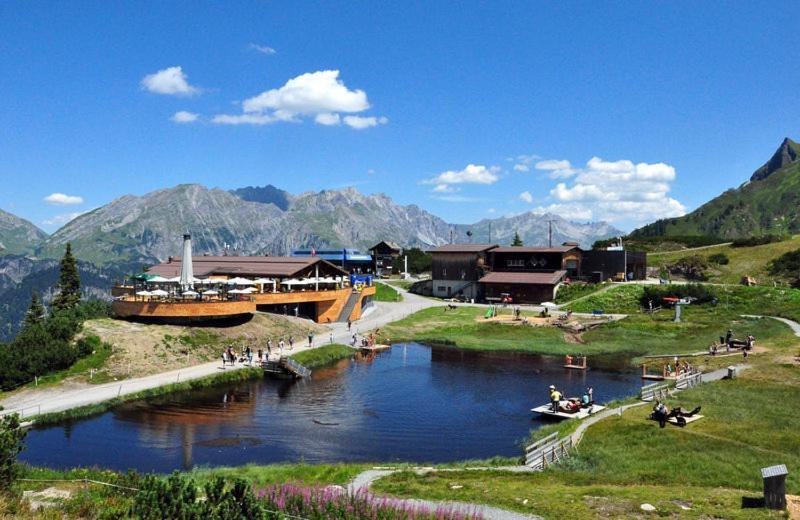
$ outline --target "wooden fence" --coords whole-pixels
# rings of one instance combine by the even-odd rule
[[[525,464],[534,469],[543,469],[568,457],[570,449],[574,448],[573,436],[569,435],[562,438],[557,438],[558,433],[553,433],[529,445],[525,450]]]
[[[654,383],[643,386],[640,391],[640,399],[644,401],[661,400],[665,399],[669,396],[670,386],[670,382],[660,382],[658,383]]]
[[[678,377],[675,382],[675,389],[682,390],[692,388],[702,383],[702,372],[693,372],[695,373],[684,374]]]

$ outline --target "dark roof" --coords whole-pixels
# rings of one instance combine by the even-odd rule
[[[382,244],[393,250],[402,251],[402,249],[400,245],[395,242],[391,241],[388,241],[384,240],[369,248],[370,251],[375,249],[381,246]]]
[[[494,249],[498,245],[488,244],[447,244],[428,251],[431,253],[471,253],[482,252]]]
[[[493,272],[488,274],[479,280],[480,283],[526,284],[533,285],[555,285],[566,275],[566,271],[561,270],[552,272]]]
[[[540,247],[532,246],[531,247],[525,246],[507,246],[497,247],[491,250],[494,253],[564,253],[576,249],[580,250],[580,247],[569,245],[564,245],[560,246],[548,247],[538,246]]]
[[[242,276],[291,277],[318,263],[329,273],[334,270],[336,275],[347,275],[347,272],[332,264],[318,257],[281,257],[265,256],[261,257],[239,256],[192,256],[193,276],[225,275]],[[182,262],[180,257],[171,257],[168,262],[153,266],[146,272],[167,277],[180,276]]]

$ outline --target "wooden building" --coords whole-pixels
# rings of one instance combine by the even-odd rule
[[[375,273],[379,276],[389,276],[392,272],[392,267],[395,259],[399,257],[402,252],[402,248],[394,242],[390,241],[382,241],[369,249],[373,259],[375,268]]]
[[[496,247],[489,252],[492,271],[523,272],[553,272],[563,270],[571,277],[576,278],[580,276],[583,252],[577,245],[570,244],[554,247],[536,247],[516,246]]]
[[[468,300],[472,299],[479,300],[483,297],[478,281],[491,270],[488,259],[488,252],[498,245],[484,244],[448,244],[431,250],[432,260],[432,293],[434,297],[447,298],[456,297]]]
[[[483,287],[484,300],[491,302],[499,302],[506,296],[510,296],[513,303],[536,304],[553,300],[557,285],[563,280],[567,273],[563,270],[542,272],[492,272],[483,277],[478,281]]]

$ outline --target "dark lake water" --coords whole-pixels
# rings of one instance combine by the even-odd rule
[[[96,417],[30,431],[21,459],[38,466],[65,467],[96,465],[115,469],[165,472],[198,465],[240,465],[248,463],[305,462],[400,462],[435,463],[521,454],[521,442],[531,430],[544,424],[528,410],[546,402],[550,383],[565,389],[566,396],[579,395],[588,383],[593,386],[596,401],[603,402],[637,393],[641,381],[637,373],[610,359],[603,360],[610,368],[597,367],[597,360],[590,360],[591,369],[585,372],[562,369],[563,359],[507,353],[478,353],[403,343],[370,359],[344,360],[331,367],[315,370],[311,379],[296,381],[267,379],[169,395],[157,399],[127,403]]]

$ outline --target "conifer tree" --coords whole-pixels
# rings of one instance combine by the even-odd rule
[[[45,317],[45,309],[41,301],[37,292],[33,290],[31,298],[31,302],[25,316],[24,323],[25,327],[40,323]]]
[[[510,246],[523,246],[523,242],[518,232],[516,230],[515,233],[513,241]]]
[[[53,300],[53,307],[57,309],[69,309],[74,307],[80,302],[80,279],[75,258],[72,254],[71,247],[71,243],[67,243],[65,253],[60,263],[60,274],[59,281],[57,286],[60,291]]]

